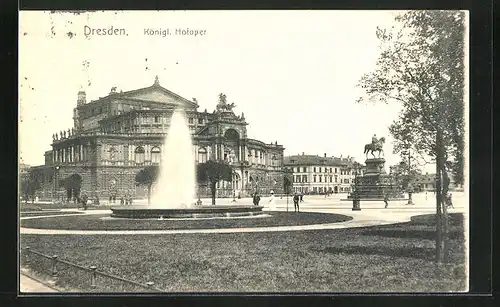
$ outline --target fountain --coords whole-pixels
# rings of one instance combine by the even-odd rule
[[[196,205],[196,187],[195,162],[191,133],[185,119],[184,112],[180,109],[176,109],[173,113],[170,126],[165,136],[159,175],[156,184],[156,190],[152,197],[151,205],[146,206],[142,205],[117,207],[111,208],[113,217],[136,218],[158,218],[162,220],[170,218],[226,217],[241,216],[248,216],[262,214],[262,207],[250,205],[212,206]]]

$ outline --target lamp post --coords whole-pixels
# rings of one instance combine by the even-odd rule
[[[414,205],[413,201],[412,200],[412,192],[413,188],[410,182],[411,176],[411,152],[409,148],[408,149],[408,154],[407,173],[407,184],[408,200],[407,205]]]
[[[54,204],[58,198],[56,194],[57,194],[57,174],[60,167],[61,166],[57,165],[54,167],[53,190],[53,198]]]
[[[235,174],[233,171],[232,180],[233,195],[233,199],[232,202],[236,202],[235,193]]]
[[[354,162],[353,166],[355,171],[354,186],[353,200],[353,204],[352,211],[359,211],[361,210],[360,205],[360,200],[358,188],[358,176],[359,164],[358,162]]]

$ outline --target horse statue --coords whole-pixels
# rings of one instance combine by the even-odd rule
[[[232,112],[232,111],[235,106],[235,104],[233,103],[227,103],[227,97],[225,94],[221,93],[220,95],[219,93],[219,101],[216,107],[217,111],[220,112]]]
[[[375,141],[375,140],[371,143],[370,144],[366,144],[364,148],[364,154],[366,154],[367,159],[368,157],[368,153],[372,153],[370,154],[374,157],[372,158],[376,158],[374,154],[375,151],[378,152],[378,158],[380,158],[381,153],[384,154],[383,147],[384,142],[385,144],[385,137],[381,137],[381,138]]]

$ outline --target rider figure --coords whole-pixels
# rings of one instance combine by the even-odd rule
[[[372,138],[372,145],[375,146],[377,145],[378,140],[376,134],[374,134]]]

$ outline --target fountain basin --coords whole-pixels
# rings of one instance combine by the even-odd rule
[[[111,208],[112,213],[111,217],[128,218],[165,218],[163,219],[172,218],[200,218],[221,217],[250,216],[264,214],[262,206],[244,205],[237,205],[233,206],[200,206],[189,208],[157,208],[146,206],[131,206],[115,207]]]

